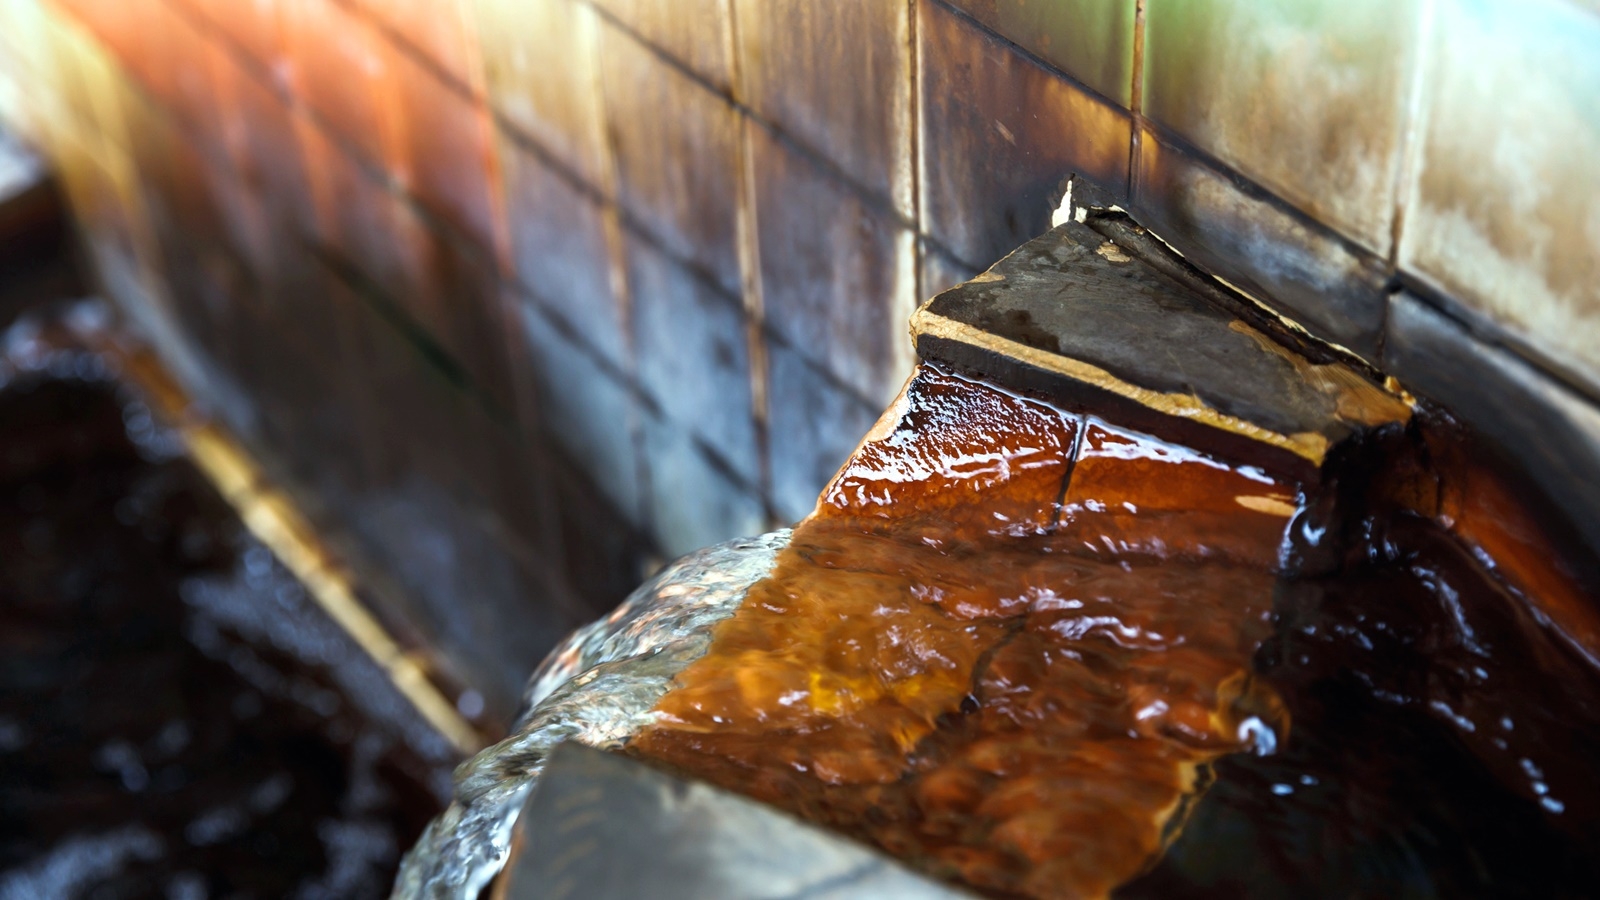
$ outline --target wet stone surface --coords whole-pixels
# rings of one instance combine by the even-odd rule
[[[8,363],[0,375],[0,700],[0,898],[382,897],[387,894],[399,857],[446,795],[453,750],[421,721],[370,660],[327,619],[265,548],[255,542],[139,402],[120,391],[96,356],[45,348],[21,369]]]

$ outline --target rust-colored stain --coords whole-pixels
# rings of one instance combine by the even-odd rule
[[[1239,506],[1236,494],[1290,496],[1291,486],[924,366],[899,402],[836,477],[767,579],[753,588],[738,613],[717,626],[709,652],[683,672],[656,708],[657,722],[628,744],[632,751],[861,837],[938,875],[1004,896],[1101,896],[1148,867],[1179,828],[1212,759],[1248,748],[1260,732],[1286,733],[1287,721],[1273,694],[1249,676],[1249,657],[1268,632],[1276,556],[1288,519]]]

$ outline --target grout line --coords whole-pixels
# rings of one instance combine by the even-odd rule
[[[634,286],[629,269],[624,214],[619,198],[601,204],[600,219],[606,247],[608,279],[622,339],[623,357],[620,380],[633,400],[650,400],[639,383]],[[575,9],[580,42],[589,59],[589,81],[586,87],[592,109],[592,127],[599,131],[596,145],[600,148],[599,175],[604,183],[597,190],[601,197],[620,198],[622,189],[621,167],[615,133],[608,125],[609,106],[603,68],[604,37],[597,10],[593,6],[579,5]],[[627,429],[632,452],[635,476],[639,488],[636,509],[625,511],[625,517],[644,533],[654,535],[652,467],[649,460],[644,418],[655,411],[653,402],[629,404]],[[541,305],[554,312],[554,305],[544,301]]]
[[[1137,200],[1140,184],[1140,164],[1145,120],[1142,111],[1143,78],[1146,20],[1146,0],[1136,0],[1131,65],[1131,82],[1129,104],[1131,120],[1130,148],[1128,170],[1127,199],[1130,206]]]
[[[936,3],[948,13],[962,20],[974,29],[1018,55],[1025,61],[1045,70],[1049,74],[1068,83],[1094,100],[1120,111],[1129,111],[1127,106],[1089,86],[1032,51],[1009,38],[995,31],[964,9],[956,5],[954,0],[919,0],[925,3]]]
[[[1410,64],[1408,91],[1404,108],[1405,121],[1401,131],[1400,163],[1395,174],[1390,246],[1387,261],[1390,273],[1397,272],[1399,268],[1399,257],[1411,186],[1420,173],[1429,111],[1427,93],[1433,61],[1433,38],[1437,0],[1420,0],[1417,18],[1416,53]]]
[[[739,112],[736,104],[735,113],[738,132],[739,173],[736,202],[736,234],[742,291],[741,304],[745,329],[751,398],[749,411],[753,421],[757,464],[757,484],[755,494],[760,500],[766,519],[776,519],[772,480],[768,351],[760,249],[758,185],[751,128],[755,127],[753,118]],[[739,98],[748,94],[737,3],[727,0],[726,33],[734,95]]]
[[[1339,245],[1346,252],[1355,257],[1382,262],[1381,258],[1369,248],[1339,231],[1332,225],[1316,218],[1234,168],[1205,150],[1198,147],[1181,135],[1152,119],[1140,117],[1150,137],[1177,151],[1214,172],[1250,198],[1265,203],[1307,229]]]

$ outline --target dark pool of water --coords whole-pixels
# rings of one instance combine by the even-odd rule
[[[93,355],[53,350],[0,386],[0,900],[50,898],[385,897],[400,855],[447,796],[453,753],[243,526],[141,405],[120,389]]]

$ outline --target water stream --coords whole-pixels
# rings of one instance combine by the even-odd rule
[[[504,861],[514,817],[554,743],[572,738],[741,792],[878,847],[931,875],[994,897],[1338,895],[1342,896],[1577,895],[1596,882],[1599,794],[1583,762],[1600,749],[1600,680],[1577,646],[1458,540],[1408,504],[1372,504],[1371,495],[1405,495],[1372,471],[1393,468],[1381,446],[1310,494],[1289,478],[1223,460],[924,365],[801,523],[788,531],[701,551],[666,570],[607,619],[575,635],[536,672],[516,734],[458,771],[457,799],[405,861],[397,897],[475,897]]]

